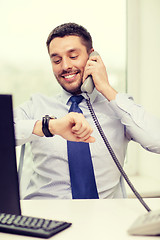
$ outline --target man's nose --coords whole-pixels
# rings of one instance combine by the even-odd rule
[[[70,59],[68,58],[64,58],[62,62],[62,66],[63,70],[67,70],[72,68],[72,64]]]

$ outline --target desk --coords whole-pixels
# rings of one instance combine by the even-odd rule
[[[71,227],[59,233],[51,238],[49,239],[60,240],[108,240],[137,240],[146,239],[146,237],[141,237],[129,236],[126,231],[136,218],[140,215],[147,212],[137,199],[107,199],[105,200],[29,200],[21,201],[22,212],[24,216],[25,215],[68,221],[74,223]],[[26,240],[39,239],[37,238],[27,237],[23,236],[0,233],[0,240]],[[155,198],[151,199],[146,199],[146,202],[152,210],[160,209],[160,198]],[[160,237],[147,237],[147,240],[160,239]]]

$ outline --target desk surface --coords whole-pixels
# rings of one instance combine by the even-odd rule
[[[23,215],[27,215],[65,221],[72,222],[72,226],[69,228],[59,233],[51,238],[49,239],[60,240],[86,240],[90,239],[95,240],[107,240],[105,239],[114,240],[125,240],[125,239],[129,240],[138,239],[136,240],[146,239],[145,237],[141,237],[129,236],[126,231],[136,218],[140,215],[147,212],[137,199],[107,199],[105,200],[31,200],[26,200],[21,202],[22,211]],[[0,233],[0,239],[4,240],[8,240],[39,239],[35,238],[15,235]],[[147,199],[145,200],[149,206],[153,210],[160,209],[160,198],[154,198],[152,199]],[[147,240],[155,240],[155,237],[147,237]],[[160,238],[160,237],[156,237],[156,240]]]

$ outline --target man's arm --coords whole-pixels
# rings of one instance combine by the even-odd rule
[[[125,94],[121,94],[117,93],[115,89],[113,89],[109,83],[106,68],[100,56],[93,56],[89,58],[89,59],[86,65],[84,73],[83,82],[87,77],[88,75],[92,75],[94,83],[96,88],[104,97],[110,101],[110,106],[125,127],[127,139],[135,141],[142,145],[145,149],[156,153],[160,153],[160,120],[152,116],[145,111],[144,108],[136,104],[130,97]]]
[[[110,102],[110,106],[116,114],[117,116],[125,127],[126,133],[127,138],[134,141],[139,143],[142,147],[149,151],[153,152],[158,153],[160,154],[160,119],[157,118],[148,113],[143,107],[139,105],[134,102],[132,97],[131,97],[126,94],[119,94],[121,93],[117,94],[116,99]]]
[[[95,141],[94,137],[90,136],[93,131],[89,124],[86,120],[82,113],[75,113],[73,112],[68,114],[62,118],[58,119],[50,119],[49,124],[49,128],[50,132],[54,135],[59,135],[65,139],[67,140],[79,142],[84,142],[91,143]],[[36,122],[32,133],[38,136],[44,136],[43,132],[42,131],[42,120],[41,122],[40,120]]]

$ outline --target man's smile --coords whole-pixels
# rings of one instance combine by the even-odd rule
[[[77,72],[71,73],[62,74],[61,77],[65,79],[65,81],[74,81],[76,78],[79,72],[78,70]]]

